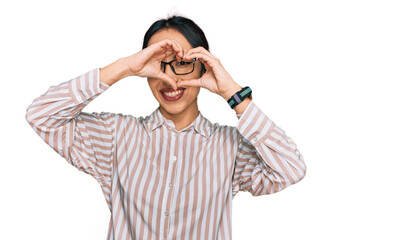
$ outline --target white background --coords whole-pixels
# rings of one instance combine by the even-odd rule
[[[3,1],[0,5],[1,42],[0,46],[1,82],[0,88],[1,106],[1,203],[1,239],[105,239],[110,215],[99,185],[93,178],[70,165],[37,136],[25,120],[26,107],[51,86],[61,83],[97,67],[104,67],[117,59],[140,51],[144,33],[154,21],[177,12],[192,19],[204,30],[211,46],[211,53],[219,58],[226,69],[240,86],[251,86],[255,103],[295,141],[306,162],[307,174],[302,181],[276,194],[254,197],[246,192],[240,192],[233,200],[233,239],[414,239],[415,208],[414,139],[415,23],[415,9],[413,1],[352,0],[346,1],[257,1],[253,4],[223,1],[153,1],[25,1]],[[151,92],[145,79],[130,77],[118,82],[86,107],[84,112],[103,111],[144,116],[151,113],[158,105]],[[202,88],[199,97],[199,110],[212,122],[236,126],[237,119],[234,112],[221,97]]]

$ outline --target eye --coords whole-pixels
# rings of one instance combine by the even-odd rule
[[[178,66],[182,66],[187,65],[193,63],[191,62],[180,61],[179,63],[179,61],[175,64]]]

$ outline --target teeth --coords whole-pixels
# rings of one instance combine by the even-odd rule
[[[182,90],[176,90],[178,91],[170,92],[164,92],[164,94],[170,97],[174,97],[182,93],[184,91]]]

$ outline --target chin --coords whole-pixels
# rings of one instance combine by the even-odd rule
[[[167,106],[164,104],[160,104],[163,109],[168,113],[174,115],[178,114],[184,111],[184,108],[183,107],[175,106],[177,107],[173,106]]]

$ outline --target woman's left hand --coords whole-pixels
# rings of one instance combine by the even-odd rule
[[[187,52],[183,58],[184,62],[190,60],[194,58],[197,58],[204,64],[206,71],[200,78],[196,79],[186,80],[182,80],[177,83],[178,87],[194,86],[198,87],[202,87],[208,89],[208,90],[221,96],[227,101],[233,94],[242,89],[232,78],[222,65],[219,60],[203,47],[198,47],[192,49]]]

